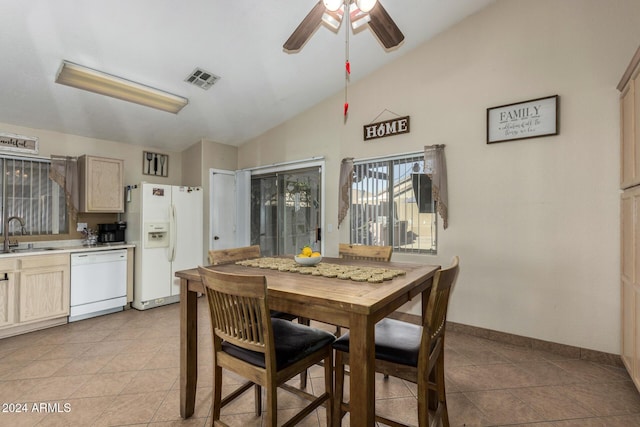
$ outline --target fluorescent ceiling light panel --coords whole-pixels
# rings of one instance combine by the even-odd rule
[[[104,95],[176,114],[189,102],[187,98],[178,96],[147,86],[89,68],[67,61],[63,61],[55,80],[58,83]]]

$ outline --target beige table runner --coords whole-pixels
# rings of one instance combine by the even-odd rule
[[[235,264],[251,267],[318,276],[351,280],[359,282],[380,283],[386,280],[391,280],[396,277],[407,274],[404,270],[386,268],[337,264],[321,262],[313,266],[306,266],[298,264],[293,259],[282,258],[264,257],[254,259],[239,261]]]

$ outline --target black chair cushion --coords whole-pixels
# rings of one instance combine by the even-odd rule
[[[335,336],[329,332],[281,319],[272,318],[272,328],[273,328],[277,370],[280,370],[315,352],[325,346],[330,344],[335,341]],[[259,367],[266,368],[265,363],[264,354],[244,349],[223,341],[222,346],[222,350],[239,359]]]
[[[292,314],[279,311],[271,310],[269,315],[273,318],[288,320],[290,321],[296,319],[298,316]]]
[[[386,318],[375,324],[375,347],[376,359],[383,360],[409,366],[417,367],[419,350],[422,332],[422,326],[420,326],[393,319]],[[333,345],[334,349],[345,352],[349,352],[349,333],[346,333],[335,341]]]

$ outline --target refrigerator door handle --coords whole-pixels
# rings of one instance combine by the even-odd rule
[[[169,217],[170,215],[169,238],[169,249],[168,258],[169,262],[173,262],[175,258],[176,250],[176,241],[177,237],[176,230],[177,226],[176,221],[176,213],[175,206],[172,204],[170,207]]]

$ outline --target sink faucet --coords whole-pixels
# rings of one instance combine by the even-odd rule
[[[22,233],[24,233],[24,230],[25,222],[23,218],[16,216],[12,216],[8,218],[5,222],[3,231],[4,243],[3,251],[8,254],[10,247],[10,243],[8,235],[8,231],[9,225],[12,220],[18,220],[21,225],[22,229]]]

